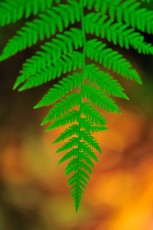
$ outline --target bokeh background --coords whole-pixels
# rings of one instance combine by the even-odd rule
[[[53,145],[52,142],[61,131],[60,129],[47,133],[40,124],[48,109],[33,110],[33,106],[39,101],[42,96],[50,86],[50,83],[38,88],[20,93],[11,89],[25,59],[31,56],[38,47],[34,47],[19,54],[0,64],[0,230],[153,230],[153,76],[153,56],[149,56],[138,55],[134,50],[122,51],[126,57],[128,57],[141,76],[144,84],[141,86],[129,81],[123,81],[118,77],[123,83],[127,93],[130,98],[129,102],[119,100],[118,102],[122,111],[122,115],[103,113],[107,121],[108,131],[97,134],[97,139],[102,147],[103,153],[99,158],[99,162],[95,166],[92,176],[84,196],[79,212],[75,213],[73,204],[67,184],[67,179],[64,174],[64,169],[65,165],[58,165],[58,161],[61,156],[55,152],[60,144]],[[1,51],[6,41],[10,38],[23,22],[22,20],[16,24],[0,29],[1,40],[0,45]],[[153,43],[153,36],[145,35],[146,40]],[[148,8],[153,9],[151,3]]]

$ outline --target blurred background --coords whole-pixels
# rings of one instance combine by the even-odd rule
[[[53,145],[52,142],[61,131],[60,129],[47,133],[44,131],[44,127],[40,127],[41,122],[47,112],[45,109],[33,110],[33,106],[37,103],[49,87],[51,82],[41,87],[20,93],[11,89],[24,61],[33,54],[38,47],[34,47],[19,54],[0,64],[0,230],[153,230],[153,76],[153,56],[149,56],[138,55],[134,50],[122,51],[123,55],[128,57],[133,65],[137,70],[142,78],[143,82],[142,86],[124,79],[124,82],[118,75],[117,78],[122,81],[127,94],[130,98],[129,102],[118,100],[122,114],[110,114],[102,112],[107,120],[108,131],[102,133],[98,133],[96,137],[101,146],[103,153],[96,164],[88,186],[85,192],[79,212],[75,213],[74,207],[67,184],[67,179],[64,174],[65,165],[58,165],[58,161],[62,155],[56,153],[57,148],[62,144]],[[1,36],[0,51],[9,39],[24,21],[20,21],[15,25],[9,26],[1,29],[0,34]],[[153,43],[153,36],[144,35],[147,42]]]

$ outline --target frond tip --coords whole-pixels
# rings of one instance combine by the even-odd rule
[[[120,113],[120,109],[113,97],[129,100],[129,99],[120,83],[115,77],[119,75],[130,80],[133,80],[140,84],[142,83],[141,78],[128,59],[124,58],[117,47],[119,46],[126,49],[134,49],[139,53],[153,55],[153,46],[145,41],[144,33],[153,34],[153,12],[144,7],[143,3],[152,2],[149,0],[143,0],[139,1],[135,0],[67,0],[63,1],[57,0],[6,0],[0,2],[0,26],[4,26],[16,22],[24,17],[27,21],[8,42],[4,48],[0,57],[0,62],[24,50],[33,46],[39,42],[45,42],[36,53],[23,64],[20,74],[15,83],[13,88],[22,91],[46,84],[51,84],[47,92],[34,107],[36,109],[51,106],[41,125],[47,124],[46,132],[62,126],[66,129],[60,133],[53,143],[63,142],[62,146],[57,150],[57,153],[64,152],[58,164],[68,161],[65,171],[66,176],[69,176],[68,182],[77,212],[81,202],[82,196],[88,184],[95,164],[98,160],[97,153],[102,153],[101,147],[93,135],[96,132],[107,130],[106,121],[99,109],[114,113]],[[113,48],[109,48],[109,43],[113,43]],[[57,81],[52,85],[53,80]]]

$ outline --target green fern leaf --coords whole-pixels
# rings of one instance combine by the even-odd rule
[[[95,88],[92,88],[92,85],[89,84],[85,86],[84,85],[83,92],[84,97],[87,97],[92,103],[101,108],[110,112],[116,112],[120,113],[120,111],[118,107],[113,100],[104,94],[99,90]]]
[[[79,167],[85,170],[87,171],[85,172],[92,173],[92,171],[90,167],[85,163],[83,163],[85,162],[80,160],[79,165]]]
[[[79,14],[79,4],[77,4],[77,2],[72,3],[71,1],[71,4],[61,4],[57,7],[53,7],[50,9],[48,9],[44,12],[39,15],[39,18],[31,22],[27,22],[25,26],[19,30],[15,36],[11,39],[10,40],[4,49],[0,61],[4,60],[7,58],[28,47],[30,47],[38,42],[38,40],[44,40],[45,37],[48,38],[56,33],[57,29],[59,32],[63,32],[64,28],[68,27],[70,23],[75,23],[76,21],[80,21]],[[78,10],[77,15],[75,12]]]
[[[134,80],[141,84],[141,80],[139,76],[135,70],[133,70],[130,64],[127,60],[122,57],[122,55],[115,51],[109,48],[105,48],[106,46],[105,44],[100,41],[99,41],[95,39],[88,41],[86,44],[86,53],[87,57],[101,64],[103,64],[104,67],[108,69],[112,69],[115,72],[123,76],[132,80]]]
[[[73,125],[68,128],[62,133],[60,135],[53,143],[58,143],[56,142],[62,141],[76,134],[77,135],[79,131],[79,129],[78,125],[73,124]]]
[[[122,56],[120,51],[115,50],[114,46],[118,45],[123,48],[127,49],[134,48],[138,53],[149,54],[153,54],[153,46],[145,41],[144,37],[144,33],[153,34],[153,12],[144,7],[144,3],[151,2],[150,0],[113,0],[67,0],[63,1],[57,0],[5,0],[0,2],[0,26],[4,26],[16,22],[22,18],[28,18],[32,16],[16,33],[8,42],[4,48],[0,57],[0,62],[11,56],[40,42],[44,42],[33,56],[26,60],[14,85],[14,89],[21,91],[39,86],[56,79],[56,82],[35,106],[34,108],[46,107],[51,106],[41,125],[50,123],[46,130],[48,131],[62,126],[69,125],[56,139],[53,143],[64,142],[61,147],[57,150],[57,154],[64,151],[63,157],[58,162],[62,163],[69,160],[65,170],[66,175],[69,176],[68,183],[75,206],[77,212],[83,195],[90,179],[90,175],[94,167],[94,163],[99,160],[95,152],[102,153],[100,146],[94,137],[93,133],[106,130],[106,121],[99,110],[99,108],[107,111],[120,113],[119,107],[114,101],[112,97],[116,97],[126,99],[128,98],[119,82],[114,78],[113,73],[110,75],[109,70],[131,80],[134,80],[141,85],[141,80],[138,74],[129,61]],[[113,48],[108,47],[110,42],[113,43]]]
[[[68,184],[69,186],[72,185],[77,182],[77,179],[78,175],[77,174],[73,174],[73,176],[72,177],[68,179]],[[88,185],[87,179],[86,179],[81,175],[79,175],[80,181],[81,181],[86,185]]]
[[[102,71],[97,67],[94,65],[88,65],[87,67],[86,65],[86,70],[88,77],[88,78],[92,83],[96,83],[99,87],[101,90],[105,90],[106,93],[113,96],[122,98],[127,99],[128,99],[127,95],[123,92],[124,90],[119,83],[115,80],[108,74]]]
[[[75,156],[76,158],[78,154],[78,149],[76,148],[74,148],[68,152],[62,157],[58,163],[59,163],[59,164],[64,162],[65,161],[69,160],[73,157]]]
[[[66,176],[67,175],[68,175],[72,173],[72,172],[76,172],[78,168],[77,166],[78,164],[78,158],[76,157],[72,159],[68,164],[65,169]]]
[[[14,23],[23,17],[28,18],[31,14],[36,15],[40,12],[44,11],[46,8],[50,8],[52,6],[53,0],[32,0],[34,1],[28,0],[14,0],[16,1],[9,0],[5,0],[0,3],[0,13],[1,17],[0,22],[0,26],[4,26],[10,24],[10,23]],[[57,0],[54,2],[58,3],[61,1]]]
[[[86,153],[88,153],[89,157],[90,157],[97,162],[98,162],[98,159],[96,155],[89,145],[85,142],[80,142],[79,145],[80,150],[81,150]]]
[[[73,108],[73,106],[78,105],[79,105],[80,101],[80,99],[79,94],[75,93],[74,93],[70,95],[69,95],[65,98],[62,99],[58,104],[54,105],[54,107],[52,108],[44,119],[42,123],[42,125],[43,125],[50,122],[50,121],[55,120],[59,118],[65,114],[67,112]]]
[[[72,137],[74,138],[69,139],[69,141],[65,143],[62,147],[57,150],[57,153],[64,151],[65,151],[74,147],[75,146],[77,146],[78,142],[78,138],[76,137]]]
[[[82,128],[86,130],[87,132],[92,133],[92,132],[95,133],[93,132],[103,131],[107,129],[105,126],[99,125],[94,125],[94,123],[90,121],[90,120],[86,118],[82,118],[80,121],[79,126],[80,124],[80,128]]]
[[[51,66],[51,64],[55,64],[62,56],[62,54],[66,55],[79,48],[82,47],[82,34],[80,30],[78,29],[73,28],[69,31],[65,31],[63,35],[59,34],[56,36],[56,40],[55,38],[50,41],[52,42],[46,42],[45,45],[41,46],[42,51],[39,51],[33,56],[25,62],[21,71],[21,75],[18,78],[14,86],[14,90],[15,89],[22,83],[27,80],[30,76],[45,70]]]
[[[28,89],[39,86],[50,81],[55,79],[61,77],[61,75],[66,73],[67,72],[76,71],[74,70],[78,69],[82,67],[82,54],[78,52],[72,52],[72,53],[66,56],[67,55],[63,55],[61,59],[60,59],[53,65],[51,65],[51,67],[44,71],[42,71],[36,74],[29,77],[26,81],[19,89],[19,91],[27,90]]]
[[[107,38],[108,42],[113,42],[115,45],[118,44],[122,47],[124,47],[129,50],[130,46],[135,49],[140,53],[147,54],[153,54],[153,47],[152,45],[145,42],[144,43],[144,38],[139,32],[135,32],[135,30],[131,28],[129,30],[129,26],[125,24],[119,23],[115,23],[114,24],[112,20],[104,21],[106,20],[106,16],[105,15],[101,17],[101,14],[95,13],[90,13],[86,15],[85,20],[85,24],[86,32],[92,34],[96,34],[94,35],[99,36],[102,38]]]
[[[38,108],[50,105],[54,103],[60,99],[68,93],[80,86],[83,82],[83,78],[81,74],[75,73],[71,76],[68,76],[68,77],[61,80],[58,84],[54,85],[54,88],[49,89],[49,90],[45,96],[42,99],[35,107],[36,108]]]
[[[72,110],[72,111],[65,114],[62,118],[58,119],[52,123],[53,124],[49,126],[46,130],[48,131],[55,128],[66,125],[66,124],[70,124],[76,121],[79,121],[79,114],[77,110]]]
[[[84,102],[82,107],[82,111],[89,120],[91,120],[93,123],[101,125],[105,125],[106,123],[106,121],[98,111],[92,106],[91,106],[89,102]]]
[[[123,1],[119,0],[113,0],[115,1],[109,0],[104,1],[98,0],[84,0],[84,6],[86,6],[89,10],[93,8],[98,12],[99,12],[103,15],[105,15],[107,11],[108,12],[111,20],[115,21],[117,17],[117,21],[121,23],[125,22],[127,25],[137,29],[143,32],[148,31],[146,32],[150,34],[153,33],[153,16],[152,12],[147,10],[147,9],[141,7],[141,2],[134,0]],[[145,1],[149,2],[149,0]]]
[[[85,161],[88,165],[89,166],[93,168],[94,168],[94,165],[92,161],[88,155],[89,154],[87,154],[83,152],[81,152],[80,157],[80,159]]]
[[[88,132],[84,130],[82,130],[80,136],[81,134],[81,136],[84,140],[86,142],[92,147],[96,149],[97,151],[101,153],[101,149],[98,143],[94,137]]]

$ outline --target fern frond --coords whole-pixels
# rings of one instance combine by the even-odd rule
[[[54,88],[49,89],[49,90],[39,103],[34,107],[37,108],[38,108],[46,106],[51,105],[57,101],[70,92],[78,87],[80,87],[83,82],[83,78],[81,74],[77,73],[74,73],[71,77],[71,75],[66,78],[62,79],[58,84],[54,85]]]
[[[75,183],[78,176],[78,174],[74,173],[76,174],[72,174],[74,175],[72,176],[68,179],[68,184],[69,186]],[[81,175],[79,175],[80,180],[81,181],[86,185],[88,185],[87,179]]]
[[[33,56],[25,62],[22,68],[20,78],[22,81],[27,79],[31,75],[35,75],[36,73],[46,69],[46,68],[50,67],[51,64],[53,64],[61,58],[62,54],[66,55],[79,48],[82,47],[83,43],[82,34],[80,29],[71,28],[70,31],[65,31],[64,34],[59,34],[55,36],[57,37],[53,39],[49,42],[47,42],[42,46],[41,47],[42,51],[39,51]],[[14,90],[20,83],[19,78],[16,84],[15,83]]]
[[[64,141],[66,139],[71,137],[71,136],[76,134],[77,135],[79,131],[79,126],[75,124],[74,124],[68,128],[63,132],[62,132],[58,138],[53,142],[56,143],[60,141]]]
[[[94,132],[103,131],[107,129],[104,125],[95,125],[94,122],[93,122],[86,117],[81,119],[79,124],[80,126],[80,128],[86,129],[84,130],[90,133]]]
[[[78,157],[74,158],[73,158],[66,167],[65,170],[66,175],[68,175],[74,172],[77,172],[79,170],[78,167],[83,169],[89,173],[93,173],[92,172],[91,168],[83,161],[82,160],[81,161],[79,157],[79,163],[78,161]],[[72,186],[71,188],[73,188]],[[80,154],[81,156],[81,153]]]
[[[78,158],[76,157],[72,159],[68,164],[65,169],[66,176],[67,175],[68,175],[72,173],[72,172],[76,172],[78,169],[77,165],[78,163]]]
[[[36,16],[24,24],[9,41],[4,48],[0,57],[0,62],[25,49],[45,40],[38,51],[23,64],[20,74],[15,83],[14,87],[21,91],[39,86],[53,80],[59,80],[47,92],[37,104],[34,108],[38,108],[52,106],[48,112],[41,125],[50,123],[46,130],[51,130],[62,126],[69,125],[55,140],[53,143],[64,142],[56,153],[65,152],[59,163],[69,161],[65,169],[65,174],[69,177],[68,182],[75,205],[76,211],[78,210],[82,197],[87,185],[95,163],[99,160],[95,152],[102,153],[100,145],[93,135],[96,132],[107,130],[105,118],[99,113],[99,108],[111,112],[120,112],[119,107],[111,97],[116,97],[126,99],[128,98],[119,82],[110,75],[108,69],[128,79],[141,83],[141,79],[128,60],[123,57],[120,53],[112,48],[108,48],[105,43],[112,43],[126,49],[132,48],[136,49],[138,53],[149,54],[153,54],[153,46],[145,41],[143,32],[153,33],[153,13],[142,6],[144,2],[151,2],[148,0],[84,0],[66,0],[62,1],[58,0],[6,0],[0,2],[0,27],[17,21],[23,17]]]
[[[91,166],[90,168],[87,163],[80,159],[79,165],[80,167],[81,168],[85,170],[89,173],[91,174],[92,172]],[[84,188],[86,188],[85,186]],[[83,155],[82,154],[82,156],[83,156]]]
[[[80,150],[81,150],[89,155],[94,161],[98,162],[98,159],[96,155],[90,146],[85,142],[80,142],[79,145]]]
[[[79,105],[80,103],[80,97],[78,93],[74,93],[70,95],[69,95],[64,98],[62,98],[62,100],[56,104],[54,106],[49,112],[45,118],[44,119],[41,125],[43,125],[50,122],[50,121],[55,120],[59,118],[64,115],[64,114],[72,109],[75,105]]]
[[[69,139],[69,141],[65,143],[62,147],[57,150],[57,153],[64,151],[68,151],[67,150],[72,148],[78,145],[78,138],[76,137],[72,137],[74,138]]]
[[[72,148],[67,154],[63,156],[59,162],[60,163],[67,160],[70,160],[68,164],[65,169],[65,172],[67,176],[72,174],[73,172],[73,176],[68,180],[68,185],[72,187],[70,187],[72,197],[73,197],[76,209],[76,212],[80,204],[81,198],[88,183],[87,184],[87,179],[89,179],[88,173],[92,173],[91,167],[92,168],[94,167],[93,160],[97,161],[97,158],[91,147],[96,149],[99,152],[101,152],[101,149],[98,143],[94,137],[90,134],[89,130],[87,131],[84,129],[83,131],[81,127],[86,128],[85,119],[80,117],[80,113],[78,113],[77,124],[73,124],[62,133],[59,136],[55,141],[55,142],[62,141],[68,138],[69,138],[69,141],[63,144],[61,148],[56,151],[58,152],[65,151]],[[64,123],[65,125],[65,119],[61,118],[60,117],[59,122],[64,121],[63,125]],[[76,137],[72,137],[73,135],[78,136]],[[71,117],[72,112],[69,116]],[[80,106],[83,107],[83,104]],[[67,114],[65,117],[66,117],[67,120]],[[57,121],[54,122],[57,123]]]
[[[52,123],[46,130],[48,131],[55,128],[66,125],[67,124],[69,124],[79,120],[79,112],[76,110],[72,110],[72,111],[67,113],[63,116]]]
[[[81,152],[80,157],[80,159],[84,161],[85,163],[86,161],[86,163],[89,167],[94,168],[94,166],[93,162],[87,154],[83,152]]]
[[[82,108],[81,108],[83,113],[84,113],[87,118],[89,118],[89,121],[90,119],[93,123],[101,125],[105,125],[106,123],[106,121],[98,111],[91,105],[90,104],[89,102],[84,102]]]
[[[11,39],[10,40],[4,49],[2,54],[0,58],[1,61],[17,53],[18,52],[30,47],[38,42],[38,40],[44,40],[44,39],[56,34],[57,30],[62,33],[65,27],[66,29],[70,24],[71,23],[75,23],[76,21],[80,21],[79,8],[79,4],[76,2],[71,2],[68,4],[61,4],[50,9],[48,9],[44,12],[40,14],[38,19],[35,19],[31,22],[27,22],[25,26],[19,30],[15,36]]]
[[[89,145],[94,148],[99,152],[101,153],[101,149],[98,143],[94,137],[88,132],[84,130],[81,130],[81,135],[80,133],[81,137],[85,140],[84,141],[88,143],[88,145]]]
[[[64,162],[65,161],[69,160],[73,157],[76,156],[77,158],[78,153],[78,149],[76,148],[71,148],[73,149],[69,151],[60,159],[58,163],[59,163],[59,164]]]
[[[47,69],[29,77],[26,81],[19,89],[19,91],[27,90],[28,89],[39,86],[50,81],[55,79],[61,77],[61,75],[66,73],[69,72],[74,71],[81,68],[82,66],[82,60],[83,58],[81,53],[79,52],[73,52],[68,55],[63,55],[55,64],[51,65],[51,67]],[[21,77],[19,80],[20,82],[23,81],[24,79]],[[20,79],[22,78],[22,80]]]
[[[105,68],[110,69],[124,77],[134,80],[141,84],[141,80],[138,74],[135,70],[133,70],[131,65],[127,60],[122,57],[123,56],[116,51],[115,51],[110,48],[106,48],[106,45],[100,41],[99,41],[96,39],[91,39],[93,40],[89,40],[86,44],[86,56],[92,60],[93,60],[103,65]]]
[[[108,94],[113,96],[122,98],[127,99],[128,99],[127,95],[123,92],[124,90],[118,82],[112,78],[109,74],[102,71],[96,66],[94,64],[92,65],[88,65],[86,66],[86,70],[88,77],[88,78],[92,83],[96,83],[99,87],[100,89],[105,91]]]
[[[117,22],[121,23],[125,22],[127,25],[137,29],[143,32],[146,32],[150,34],[153,33],[153,15],[151,11],[147,11],[149,10],[141,7],[142,3],[135,0],[122,1],[120,0],[107,0],[103,1],[99,0],[84,0],[84,6],[86,6],[89,10],[93,8],[103,16],[104,15],[105,15],[107,11],[109,15],[111,20],[114,21],[116,20]]]
[[[104,94],[99,90],[95,88],[92,88],[92,85],[89,84],[84,86],[82,94],[89,99],[92,103],[101,108],[110,112],[116,112],[120,113],[120,111],[118,107],[113,100]]]
[[[0,3],[0,16],[1,14],[0,22],[0,26],[3,26],[8,25],[12,23],[14,23],[19,20],[23,17],[28,18],[31,14],[36,15],[40,12],[43,12],[46,8],[50,8],[52,6],[53,0],[32,0],[34,1],[28,0],[13,0],[15,1],[10,0],[6,0],[1,2]],[[53,2],[59,3],[60,1],[61,0],[57,0]]]
[[[104,21],[106,20],[106,16],[101,16],[101,14],[95,13],[90,13],[86,15],[85,20],[85,25],[86,33],[95,34],[96,36],[100,36],[102,38],[107,38],[108,42],[113,42],[115,45],[118,44],[122,47],[123,47],[129,50],[130,46],[138,51],[138,53],[149,54],[153,54],[153,47],[151,44],[144,42],[144,38],[139,32],[135,32],[134,28],[129,28],[129,26],[125,24],[119,23],[115,23],[111,20]]]

